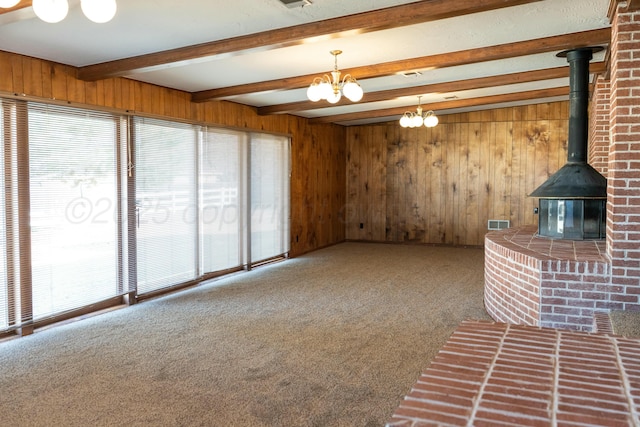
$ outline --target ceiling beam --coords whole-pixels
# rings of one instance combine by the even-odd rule
[[[158,52],[81,67],[78,71],[78,77],[83,80],[92,81],[113,77],[119,77],[147,71],[185,65],[206,58],[224,55],[235,55],[258,50],[266,50],[305,43],[316,37],[329,37],[336,38],[346,35],[376,31],[459,16],[541,1],[534,0],[424,0],[412,3],[290,27],[283,28]]]
[[[499,45],[409,59],[353,68],[341,71],[345,74],[350,74],[359,79],[387,76],[407,72],[464,65],[474,63],[549,52],[561,51],[572,48],[606,44],[610,43],[611,33],[610,27],[600,29],[560,35]],[[274,80],[202,91],[192,93],[192,102],[201,102],[223,98],[227,98],[244,94],[286,89],[296,89],[308,86],[316,74]]]
[[[422,104],[423,110],[436,110],[460,108],[503,103],[508,102],[529,101],[535,99],[551,98],[561,96],[567,96],[569,93],[569,86],[562,87],[511,93],[475,98],[446,101],[426,104]],[[399,119],[407,110],[407,106],[384,109],[367,111],[319,117],[309,119],[311,124],[345,122],[380,117],[392,116],[397,115]]]
[[[402,97],[423,95],[431,93],[444,93],[493,87],[567,77],[569,76],[569,66],[535,70],[524,72],[506,74],[463,80],[453,81],[381,91],[366,94],[360,103],[383,101]],[[298,102],[268,106],[258,107],[257,111],[259,115],[279,114],[307,110],[318,109],[319,103],[306,100]],[[604,62],[590,63],[590,73],[604,73],[606,65]],[[335,104],[322,103],[320,107],[332,107],[350,104],[346,101]]]
[[[22,0],[16,5],[10,8],[0,8],[0,15],[8,13],[25,8],[33,6],[32,5],[32,1],[30,0]]]

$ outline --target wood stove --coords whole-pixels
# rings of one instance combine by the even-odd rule
[[[589,64],[594,52],[601,51],[602,47],[584,47],[558,53],[558,57],[566,57],[570,65],[570,107],[567,163],[540,186],[529,195],[540,199],[539,208],[538,235],[545,237],[571,240],[602,239],[606,238],[606,205],[607,185],[606,178],[587,163],[588,129]]]

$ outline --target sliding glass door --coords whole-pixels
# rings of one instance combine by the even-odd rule
[[[246,224],[246,160],[248,138],[246,133],[227,130],[209,128],[204,133],[200,154],[200,192],[201,232],[201,274],[241,267],[244,263]]]
[[[250,148],[250,172],[251,180],[250,184],[251,232],[251,261],[254,263],[285,254],[289,249],[289,139],[285,137],[263,134],[252,134]]]
[[[154,294],[172,287],[195,282],[229,270],[245,268],[288,253],[289,245],[289,141],[287,137],[216,128],[156,119],[128,116],[67,106],[0,98],[0,135],[3,145],[0,155],[0,239],[0,332],[19,330],[28,334],[32,327],[123,302],[122,295],[133,298]]]
[[[142,118],[135,118],[133,131],[135,144],[135,192],[137,260],[137,293],[145,293],[192,280],[197,277],[198,214],[196,187],[197,168],[196,164],[197,130],[194,126],[173,122]]]
[[[118,229],[119,191],[116,154],[123,123],[111,115],[33,103],[28,107],[29,177],[33,316],[34,320],[83,306],[115,296],[122,292],[119,277],[118,247],[119,243]]]

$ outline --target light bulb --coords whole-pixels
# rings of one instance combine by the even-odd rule
[[[81,7],[83,12],[87,18],[96,23],[105,23],[111,20],[115,15],[117,8],[116,0],[81,0]]]
[[[310,101],[315,102],[320,101],[318,100],[322,99],[321,89],[317,83],[312,83],[307,90],[307,96]]]
[[[363,91],[359,84],[354,81],[349,81],[344,84],[343,90],[344,94],[347,98],[353,102],[356,102],[361,100],[363,96]]]
[[[334,104],[338,102],[341,98],[341,94],[340,91],[334,92],[333,90],[330,95],[326,99],[329,103]]]
[[[32,0],[32,6],[35,14],[42,20],[49,23],[57,23],[64,19],[68,13],[69,7],[67,0]]]
[[[0,8],[10,8],[15,6],[21,1],[19,0],[0,0]]]
[[[412,119],[412,126],[410,127],[418,127],[422,125],[423,123],[423,119],[421,115],[415,115]]]
[[[319,89],[321,96],[322,99],[327,99],[333,95],[333,89],[332,85],[328,81],[324,80],[319,84]]]
[[[424,125],[427,127],[434,127],[438,124],[439,120],[435,114],[432,113],[428,115],[427,116],[424,120]]]
[[[411,122],[411,118],[406,114],[402,116],[399,123],[400,123],[401,127],[405,128],[409,127]]]

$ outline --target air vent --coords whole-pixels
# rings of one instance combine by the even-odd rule
[[[500,230],[504,229],[509,228],[510,224],[510,220],[488,220],[488,230]]]
[[[307,5],[311,5],[313,3],[309,0],[281,0],[279,1],[285,5],[285,6],[289,8],[302,7]]]

